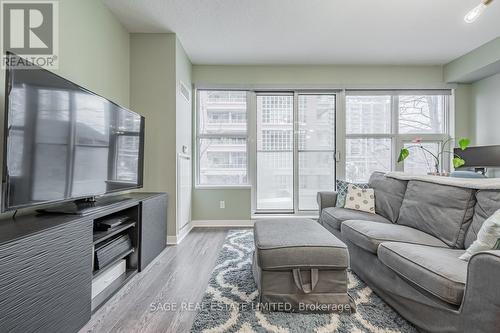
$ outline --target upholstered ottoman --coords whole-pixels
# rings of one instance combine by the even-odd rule
[[[255,250],[253,261],[253,270],[254,278],[258,287],[261,310],[266,311],[313,312],[354,312],[354,304],[348,294],[348,281],[347,270],[349,258],[346,245],[318,223],[309,219],[271,219],[257,221],[254,228]]]

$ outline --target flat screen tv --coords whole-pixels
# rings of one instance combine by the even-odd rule
[[[460,148],[455,148],[454,153],[461,157],[461,158],[465,160],[465,163],[462,168],[496,168],[500,167],[500,145],[492,145],[490,146],[480,146],[470,147],[462,151]]]
[[[27,68],[14,65],[17,55],[9,54],[11,60],[6,72],[5,112],[2,196],[2,212],[32,206],[94,197],[116,192],[139,188],[143,185],[144,118],[139,115],[47,70],[34,66]]]

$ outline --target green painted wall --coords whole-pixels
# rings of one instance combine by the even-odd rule
[[[500,72],[500,37],[499,37],[479,47],[447,64],[444,68],[444,80],[447,82],[461,82],[470,83],[495,74]]]
[[[145,132],[144,191],[163,191],[169,194],[168,220],[167,231],[168,235],[176,235],[176,201],[175,197],[176,191],[176,113],[176,85],[175,74],[176,38],[175,34],[130,34],[130,100],[131,108],[146,118]]]
[[[59,2],[60,35],[59,40],[59,68],[56,73],[125,107],[129,107],[130,96],[129,91],[130,74],[129,65],[129,34],[104,4],[99,0],[65,0]],[[0,130],[3,130],[4,108],[4,93],[5,71],[0,70]],[[1,148],[4,143],[0,143]]]
[[[500,133],[499,129],[500,119],[500,73],[476,82],[472,86],[472,105],[474,112],[474,123],[472,124],[475,130],[475,143],[479,145],[496,145],[500,144]]]
[[[474,141],[475,135],[475,129],[473,125],[475,120],[474,115],[474,109],[472,103],[472,84],[458,84],[455,89],[455,137],[459,138],[462,137],[467,137]]]
[[[246,220],[250,219],[251,209],[251,193],[250,189],[227,189],[223,190],[205,189],[195,189],[193,192],[192,215],[192,220]],[[220,199],[225,201],[225,209],[220,209],[219,203]]]
[[[75,82],[121,105],[129,106],[129,34],[105,5],[99,0],[66,0],[59,1],[60,11],[60,67],[58,73]]]
[[[175,34],[134,33],[130,35],[130,90],[131,108],[146,117],[145,157],[144,174],[144,191],[158,191],[167,192],[169,196],[167,232],[169,236],[177,236],[179,229],[177,221],[177,193],[176,189],[177,175],[177,153],[182,152],[182,146],[186,145],[191,152],[192,132],[192,105],[181,96],[178,88],[181,80],[189,88],[191,84],[191,63],[178,39]]]
[[[341,87],[358,85],[380,87],[386,85],[399,85],[418,86],[422,84],[426,86],[433,85],[443,85],[443,77],[442,66],[351,66],[329,65],[293,66],[229,66],[193,65],[193,82],[197,85],[212,84],[225,85],[265,86],[269,85],[280,86],[320,86],[333,85]]]
[[[237,66],[193,65],[193,83],[197,86],[223,86],[262,87],[308,88],[335,87],[341,88],[350,87],[379,88],[431,88],[444,87],[442,66],[340,66],[334,65],[312,66]],[[251,189],[193,189],[193,195],[192,216],[193,220],[240,220],[250,219],[251,213]],[[460,118],[456,119],[456,132],[461,135],[468,135],[468,119],[464,119],[464,114],[468,113],[468,107],[459,107],[458,113]],[[461,101],[467,99],[468,87],[461,87],[457,92],[457,99]],[[226,209],[219,209],[220,200],[225,200]]]

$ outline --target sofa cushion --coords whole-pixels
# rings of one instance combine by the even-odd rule
[[[394,242],[384,242],[379,246],[377,254],[380,261],[390,268],[396,273],[411,283],[417,288],[424,290],[449,304],[460,305],[463,297],[467,274],[467,263],[457,258],[466,251],[464,250]]]
[[[480,190],[476,192],[476,204],[474,208],[474,214],[472,222],[468,229],[466,233],[465,240],[465,248],[467,248],[477,239],[477,235],[483,224],[485,220],[495,213],[500,207],[500,190]]]
[[[418,229],[439,238],[449,246],[455,248],[464,248],[465,233],[472,221],[473,211],[475,203],[475,190],[414,180],[408,182],[407,188],[397,223]]]
[[[321,225],[322,224],[329,229],[340,230],[341,223],[347,220],[361,220],[378,222],[385,223],[392,223],[387,219],[379,215],[360,211],[353,210],[345,208],[335,207],[330,207],[322,210],[320,221]]]
[[[375,195],[375,209],[376,213],[388,219],[394,223],[397,221],[406,190],[408,181],[387,177],[386,177],[384,173],[378,172],[374,172],[369,179],[369,187],[374,189]]]
[[[439,247],[448,247],[445,243],[435,237],[413,228],[401,225],[394,224],[380,223],[368,221],[350,220],[342,223],[341,229],[343,239],[347,239],[356,245],[372,253],[377,253],[378,246],[383,242],[390,241],[403,242],[417,244],[421,244]]]
[[[264,270],[277,270],[296,267],[301,268],[313,267],[318,268],[322,267],[335,269],[340,268],[345,269],[348,265],[348,252],[345,244],[329,232],[317,222],[309,219],[270,219],[268,220],[259,220],[255,222],[254,231],[254,239],[257,255],[259,267]]]

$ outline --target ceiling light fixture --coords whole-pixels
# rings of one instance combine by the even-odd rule
[[[483,13],[486,8],[493,0],[482,0],[480,4],[471,10],[465,15],[464,20],[467,23],[472,23]]]

